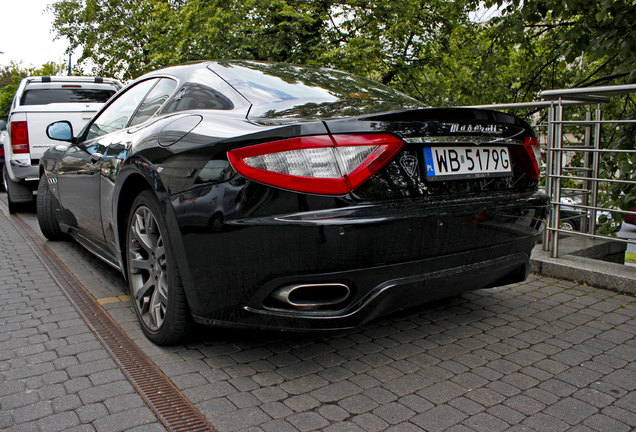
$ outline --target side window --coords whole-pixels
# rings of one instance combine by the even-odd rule
[[[232,101],[220,92],[208,86],[189,82],[184,85],[170,101],[168,101],[162,112],[172,112],[197,109],[229,110],[234,108]]]
[[[132,119],[129,126],[132,126],[143,122],[152,116],[161,106],[167,99],[176,87],[176,81],[168,78],[163,78],[158,82],[146,97]]]
[[[88,140],[126,127],[137,108],[148,92],[158,80],[158,77],[140,82],[126,91],[116,99],[95,119],[91,125],[86,138]]]

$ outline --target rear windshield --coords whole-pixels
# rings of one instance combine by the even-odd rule
[[[56,89],[28,89],[24,91],[21,100],[21,105],[45,105],[55,103],[104,103],[117,91],[114,89],[95,89],[73,88],[58,88]]]
[[[248,100],[253,105],[249,114],[267,117],[334,117],[365,114],[422,107],[422,103],[379,83],[360,77],[335,70],[287,64],[262,63],[254,61],[220,61],[214,70]]]

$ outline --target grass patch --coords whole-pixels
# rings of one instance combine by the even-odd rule
[[[625,255],[625,261],[628,262],[636,262],[636,253],[632,252],[626,252]]]

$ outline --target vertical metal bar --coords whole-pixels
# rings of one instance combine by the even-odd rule
[[[588,233],[594,234],[596,230],[596,216],[597,212],[596,208],[598,204],[598,180],[592,180],[591,183],[590,206],[594,208],[590,212],[590,221]],[[601,107],[599,103],[596,109],[595,122],[596,120],[594,136],[594,149],[600,149],[601,131],[601,124],[600,122],[602,118]],[[592,177],[595,179],[599,178],[599,171],[600,153],[595,151],[592,156]]]
[[[583,156],[584,162],[584,168],[586,168],[583,175],[589,178],[591,175],[589,167],[591,169],[593,155],[588,152],[584,152]],[[581,193],[582,204],[587,206],[590,200],[589,193],[591,186],[591,182],[588,180],[584,180],[582,188],[587,192]],[[585,125],[584,148],[592,148],[591,138],[592,132],[592,127],[589,123]],[[580,222],[581,232],[588,232],[588,217],[582,217]],[[592,120],[591,105],[588,105],[585,120],[589,122]]]
[[[561,181],[562,163],[563,152],[561,151],[563,138],[562,132],[563,108],[562,99],[559,98],[555,114],[554,141],[554,148],[556,152],[554,159],[554,176],[552,184],[552,200],[556,203],[560,203],[561,193]],[[552,230],[551,253],[551,257],[558,258],[559,238],[559,232],[557,230],[560,224],[560,204],[552,204],[551,226]]]
[[[550,197],[552,193],[552,176],[554,175],[553,164],[554,155],[553,157],[554,139],[554,120],[555,110],[554,101],[551,101],[550,107],[548,109],[548,122],[547,133],[546,156],[545,188],[545,191]],[[545,229],[543,238],[542,247],[544,251],[550,250],[551,240],[551,232]],[[552,225],[552,212],[551,212],[547,222],[550,228]]]

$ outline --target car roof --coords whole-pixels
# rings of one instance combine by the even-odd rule
[[[111,78],[80,76],[30,76],[23,79],[25,84],[48,83],[66,83],[70,82],[75,83],[83,83],[106,84],[114,85],[118,88],[123,87],[119,80]]]

